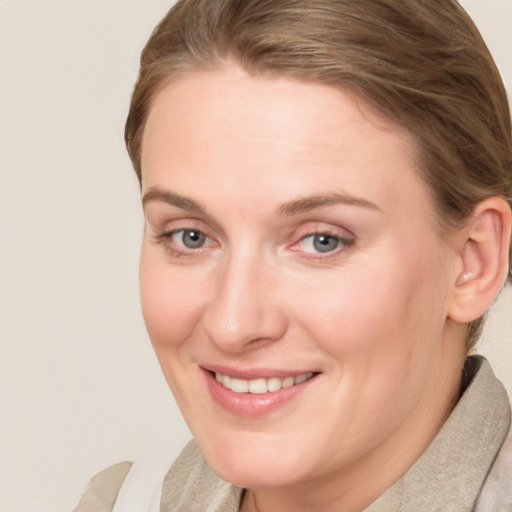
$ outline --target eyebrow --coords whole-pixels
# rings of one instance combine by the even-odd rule
[[[308,212],[318,208],[337,205],[347,205],[366,208],[382,212],[382,210],[375,204],[365,199],[352,196],[342,193],[329,193],[306,197],[284,203],[279,209],[279,213],[285,216],[289,216]]]
[[[152,188],[147,192],[145,193],[142,199],[142,204],[144,208],[148,202],[155,201],[161,201],[173,206],[175,206],[191,213],[201,214],[205,214],[205,209],[200,206],[196,201],[181,195],[168,191],[157,188]]]
[[[365,199],[352,196],[342,193],[328,193],[318,195],[310,196],[287,202],[281,205],[278,210],[279,214],[285,216],[291,216],[311,211],[322,207],[338,205],[346,205],[366,208],[382,212],[382,210],[375,204]],[[177,194],[173,192],[156,188],[151,188],[142,198],[143,208],[148,203],[152,201],[161,201],[170,205],[175,206],[191,213],[200,214],[205,214],[206,210],[197,202],[187,197]]]

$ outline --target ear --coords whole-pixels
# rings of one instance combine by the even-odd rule
[[[509,264],[508,260],[511,234],[512,215],[511,208],[504,199],[497,197],[491,197],[479,203],[475,208],[468,222],[460,230],[456,236],[458,239],[457,266],[448,313],[449,318],[460,323],[468,323],[482,316],[491,305],[500,291],[503,285],[509,270]]]

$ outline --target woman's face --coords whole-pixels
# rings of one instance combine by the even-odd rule
[[[377,461],[386,462],[422,449],[448,410],[457,378],[453,376],[463,356],[462,341],[454,338],[447,315],[455,269],[455,253],[439,232],[428,188],[419,178],[413,164],[413,147],[405,133],[377,116],[345,92],[322,85],[275,78],[251,77],[233,65],[220,71],[192,73],[170,85],[157,96],[146,124],[142,149],[143,196],[146,221],[140,268],[142,307],[147,328],[162,369],[187,422],[207,461],[224,478],[242,487],[277,487],[345,473]]]

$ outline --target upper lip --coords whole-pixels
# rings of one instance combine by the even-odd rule
[[[209,364],[207,365],[200,365],[203,369],[210,372],[217,373],[239,379],[250,380],[261,378],[267,378],[276,377],[283,378],[292,376],[293,377],[308,373],[317,373],[319,372],[312,369],[302,369],[298,370],[290,369],[255,368],[246,368],[244,369],[221,365],[213,364]]]

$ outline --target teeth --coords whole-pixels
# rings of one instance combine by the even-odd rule
[[[282,382],[282,387],[285,388],[290,387],[294,385],[295,381],[294,377],[286,377]]]
[[[231,377],[224,375],[221,376],[222,382],[222,383],[226,388],[230,389],[231,387]]]
[[[241,379],[231,378],[231,382],[230,389],[235,392],[240,393],[247,393],[249,390],[249,381]]]
[[[261,378],[249,380],[233,378],[219,373],[215,373],[215,379],[225,387],[237,393],[245,393],[260,394],[277,391],[282,388],[286,388],[304,382],[312,377],[314,373],[310,372],[295,377],[291,376],[283,378],[275,377],[267,378],[269,379]]]
[[[248,382],[248,391],[251,393],[258,394],[262,394],[267,392],[267,382],[265,378],[262,378],[258,379],[252,380]]]
[[[312,377],[312,373],[306,373],[308,374],[303,374],[296,377],[294,381],[295,384],[299,384],[307,380]]]
[[[270,392],[277,391],[283,387],[283,383],[281,378],[276,377],[274,377],[267,380],[267,390]]]

